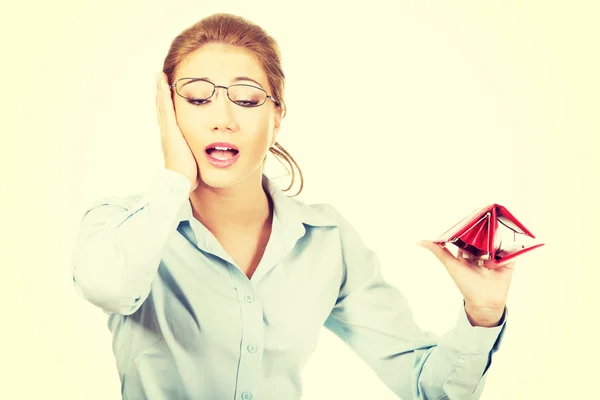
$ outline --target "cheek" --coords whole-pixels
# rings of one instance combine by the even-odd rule
[[[197,112],[196,114],[192,108],[183,106],[184,107],[177,107],[176,116],[177,123],[184,136],[188,137],[191,136],[195,136],[194,133],[199,131],[200,127]]]
[[[262,153],[266,153],[271,145],[273,134],[274,125],[273,116],[268,113],[254,112],[246,112],[249,110],[239,110],[239,112],[233,114],[231,123],[237,130],[233,135],[240,135],[233,141],[242,145],[247,148],[251,148],[253,153],[258,156]],[[187,104],[179,104],[176,98],[175,103],[177,124],[193,152],[202,151],[207,142],[213,139],[211,122],[210,113],[191,107]]]
[[[202,141],[203,137],[202,133],[208,129],[202,125],[202,115],[193,108],[186,105],[176,107],[176,118],[178,127],[186,140],[192,151],[196,152],[199,149],[203,149]]]
[[[273,124],[272,119],[265,117],[254,119],[253,123],[246,125],[249,127],[245,130],[242,125],[240,128],[243,132],[244,131],[252,132],[251,139],[256,148],[258,152],[263,152],[267,151],[271,144],[273,136]]]

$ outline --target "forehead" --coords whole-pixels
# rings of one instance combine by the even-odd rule
[[[206,77],[218,84],[228,83],[237,77],[242,76],[246,76],[254,79],[266,87],[267,83],[267,78],[265,73],[257,59],[247,50],[243,48],[235,46],[222,44],[207,44],[188,55],[178,66],[175,79],[183,77]]]

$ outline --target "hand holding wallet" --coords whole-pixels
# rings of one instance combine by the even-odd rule
[[[499,265],[529,251],[544,245],[543,243],[531,244],[521,244],[523,238],[535,239],[535,236],[504,207],[498,204],[491,204],[473,212],[439,237],[434,243],[444,245],[448,243],[454,244],[471,258],[478,260],[492,260]]]

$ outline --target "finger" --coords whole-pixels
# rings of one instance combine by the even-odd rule
[[[167,81],[166,75],[162,73],[162,78],[160,82],[160,87],[162,102],[162,112],[165,124],[169,127],[176,128],[177,124],[176,116],[172,97],[170,88]]]
[[[156,89],[158,90],[160,87],[160,85],[162,77],[162,72],[157,72],[159,73],[156,73],[155,81]]]
[[[510,270],[514,270],[515,266],[515,262],[514,260],[497,263],[493,260],[489,260],[488,262],[487,260],[484,266],[489,269],[501,270],[505,269]]]
[[[162,95],[161,91],[160,78],[159,74],[157,74],[155,85],[156,92],[155,95],[155,103],[157,115],[157,121],[161,130],[161,135],[163,132],[163,120],[162,113],[163,115],[162,108]]]
[[[423,247],[428,249],[445,265],[447,265],[456,259],[448,249],[428,240],[423,240],[418,243]]]
[[[164,78],[164,72],[160,72],[156,74],[155,86],[156,84],[156,95],[157,107],[157,111],[160,111],[162,115],[162,85]]]
[[[158,78],[156,83],[157,87],[157,99],[159,102],[160,107],[161,111],[164,111],[163,107],[164,89],[164,85],[163,87],[164,82],[162,78],[162,73],[161,73]]]
[[[169,90],[167,90],[166,76],[163,71],[157,74],[156,87],[156,101],[157,117],[161,132],[161,136],[169,135],[171,130],[169,125],[173,124],[175,118],[173,108],[172,101]]]
[[[462,264],[471,268],[477,268],[478,266],[478,262],[471,257],[471,253],[459,248],[457,252],[457,260]]]

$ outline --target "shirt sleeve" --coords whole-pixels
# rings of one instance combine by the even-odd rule
[[[149,295],[151,284],[160,263],[161,252],[169,237],[177,228],[179,221],[178,216],[181,208],[188,199],[191,183],[185,176],[168,169],[163,169],[153,180],[145,192],[133,201],[113,196],[101,199],[92,205],[84,214],[80,223],[79,232],[71,256],[71,271],[76,291],[80,296],[109,313],[113,312],[125,315],[133,314]]]
[[[499,326],[488,328],[471,326],[463,304],[460,308],[456,325],[441,337],[421,330],[415,321],[407,300],[399,290],[383,279],[377,255],[365,246],[354,228],[338,213],[344,271],[344,275],[337,302],[325,324],[327,328],[348,344],[376,373],[383,382],[396,394],[403,399],[427,400],[452,399],[478,399],[481,395],[493,355],[499,348],[505,325],[506,309]]]

